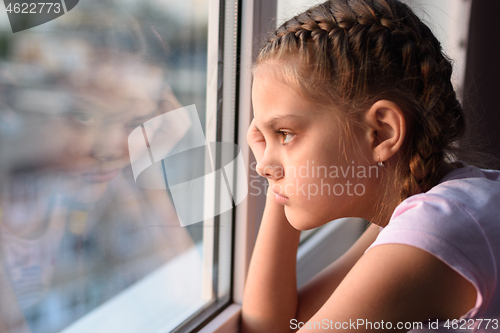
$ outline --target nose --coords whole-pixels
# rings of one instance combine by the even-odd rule
[[[270,158],[265,154],[261,161],[257,164],[256,169],[257,173],[262,176],[270,180],[276,180],[280,179],[284,177],[284,171],[282,165],[275,160]]]
[[[110,126],[101,129],[100,133],[96,133],[96,139],[92,148],[92,153],[95,158],[103,162],[107,161],[118,160],[124,158],[127,153],[127,138],[124,130],[119,126]]]

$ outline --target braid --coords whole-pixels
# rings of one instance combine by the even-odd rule
[[[413,138],[409,148],[409,173],[403,186],[402,197],[407,197],[413,194],[429,190],[435,183],[435,174],[444,159],[445,151],[452,149],[451,144],[464,133],[465,125],[463,111],[451,84],[452,65],[441,53],[439,44],[427,27],[422,24],[422,42],[419,46],[417,58],[422,84],[421,102],[422,108],[419,112],[415,113],[416,121]]]
[[[407,148],[396,167],[401,200],[415,194],[429,190],[436,181],[435,176],[447,153],[453,149],[453,144],[464,131],[464,115],[451,83],[452,65],[442,52],[440,44],[426,25],[421,22],[408,6],[396,0],[330,0],[311,8],[282,24],[272,36],[259,55],[257,63],[262,63],[272,59],[283,60],[295,60],[294,75],[298,78],[297,82],[305,96],[314,100],[334,102],[355,123],[361,123],[363,111],[379,99],[393,100],[401,106],[413,125],[407,138]]]

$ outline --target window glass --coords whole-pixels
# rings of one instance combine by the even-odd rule
[[[319,4],[324,2],[324,0],[277,0],[277,22],[278,26],[287,20],[300,13],[306,10],[314,5]]]
[[[180,202],[186,197],[173,187],[203,176],[210,165],[210,147],[204,143],[206,132],[214,132],[217,124],[212,122],[207,128],[207,80],[209,17],[208,0],[143,0],[73,1],[65,0],[64,14],[46,23],[32,27],[32,17],[8,17],[5,11],[0,16],[0,294],[0,331],[17,332],[164,332],[172,330],[194,313],[213,303],[219,295],[213,293],[213,271],[216,223],[205,229],[207,206],[217,206],[217,192],[203,180],[196,183],[196,201]],[[25,30],[13,33],[9,23],[14,23]]]

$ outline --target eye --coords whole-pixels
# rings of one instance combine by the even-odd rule
[[[286,131],[281,130],[277,132],[281,135],[282,139],[282,144],[287,144],[293,139],[295,135],[291,133]]]
[[[81,112],[77,112],[70,115],[71,120],[81,125],[91,125],[95,120],[95,116],[91,113]]]

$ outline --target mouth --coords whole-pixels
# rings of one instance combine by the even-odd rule
[[[85,173],[83,175],[85,180],[92,183],[97,183],[108,182],[110,181],[117,176],[121,171],[121,169],[114,169],[114,170],[93,172]]]
[[[273,187],[273,189],[272,190],[275,196],[275,199],[277,203],[284,205],[289,201],[289,198],[281,194]]]

